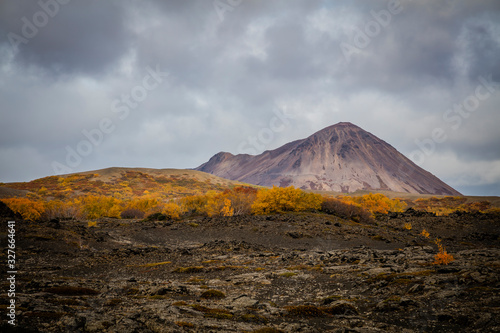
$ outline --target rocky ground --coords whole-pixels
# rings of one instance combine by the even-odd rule
[[[12,328],[2,315],[1,332],[330,332],[500,332],[500,218],[480,214],[439,217],[411,212],[380,216],[374,224],[365,225],[324,214],[292,214],[254,217],[198,218],[178,222],[170,221],[102,220],[95,225],[79,221],[55,221],[39,223],[16,222],[17,259],[16,294],[17,308],[16,327]],[[432,265],[438,247],[432,242],[437,236],[456,260],[447,265]],[[7,262],[6,247],[7,221],[14,217],[3,217],[1,230],[2,262]],[[9,298],[2,291],[1,308],[6,315]],[[424,228],[430,233],[429,239],[419,234]],[[2,290],[7,290],[10,285],[3,279]]]

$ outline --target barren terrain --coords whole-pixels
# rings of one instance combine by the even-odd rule
[[[2,319],[1,332],[329,332],[498,332],[500,328],[500,277],[499,218],[482,214],[436,217],[431,214],[410,212],[380,216],[375,224],[365,225],[324,214],[296,214],[199,218],[180,221],[150,221],[103,219],[93,226],[81,221],[55,221],[40,223],[17,222],[17,325],[14,330]],[[440,237],[446,248],[456,259],[448,265],[432,265],[438,247],[431,240]],[[1,304],[5,312],[8,300],[2,292]],[[429,239],[419,234],[424,228],[430,233]],[[2,229],[12,217],[4,216]],[[6,244],[6,233],[2,232],[1,242]],[[411,223],[411,230],[404,228],[405,223]],[[2,261],[6,262],[6,254],[2,251]]]

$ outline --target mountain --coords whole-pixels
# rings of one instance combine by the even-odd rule
[[[324,190],[348,193],[358,190],[386,190],[411,193],[445,195],[462,195],[457,191],[449,186],[435,176],[416,165],[390,145],[372,134],[349,122],[342,122],[323,129],[304,139],[288,143],[274,150],[266,151],[259,155],[235,154],[221,152],[215,155],[207,162],[195,169],[225,178],[263,186],[287,186],[292,185],[303,189]]]

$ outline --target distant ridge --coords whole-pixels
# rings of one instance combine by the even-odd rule
[[[349,122],[341,122],[319,131],[304,139],[291,142],[273,150],[266,151],[259,155],[235,154],[221,152],[215,155],[207,162],[194,169],[229,179],[264,186],[286,186],[293,185],[303,189],[324,190],[348,193],[358,190],[386,190],[411,193],[445,195],[461,195],[460,193],[430,173],[419,167],[389,144],[372,134]]]

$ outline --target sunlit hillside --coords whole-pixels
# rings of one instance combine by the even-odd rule
[[[0,197],[33,196],[45,199],[66,199],[88,194],[110,196],[121,199],[127,199],[148,194],[158,196],[167,199],[173,199],[186,196],[203,194],[209,191],[221,191],[244,183],[225,179],[202,172],[193,170],[178,169],[119,168],[114,167],[105,169],[67,175],[46,177],[27,182],[0,184]]]

